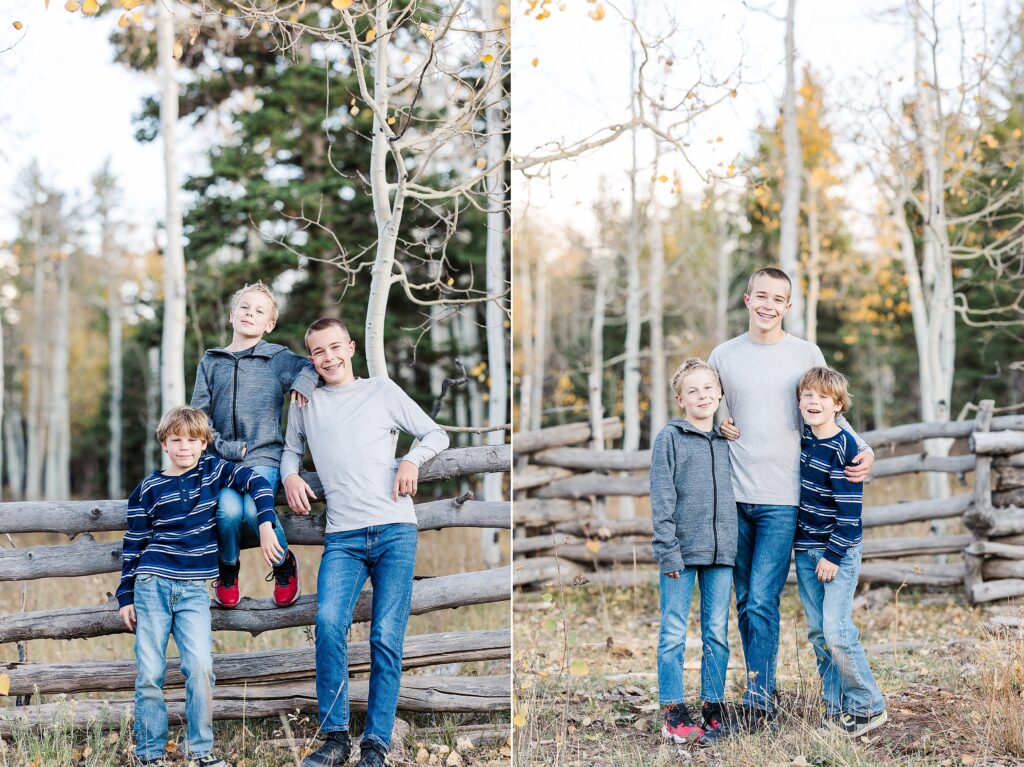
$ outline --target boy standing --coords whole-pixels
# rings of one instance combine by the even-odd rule
[[[809,627],[808,636],[814,649],[818,671],[822,679],[826,723],[833,723],[854,738],[885,724],[887,717],[884,699],[873,676],[852,617],[852,604],[858,582],[862,549],[862,486],[847,479],[844,469],[858,453],[853,436],[838,425],[835,418],[849,408],[851,401],[845,376],[827,367],[815,367],[804,375],[799,384],[799,408],[805,424],[801,441],[801,493],[795,545],[798,585]]]
[[[233,330],[232,343],[225,348],[208,350],[199,363],[191,405],[208,413],[213,431],[212,450],[222,458],[242,463],[267,480],[276,493],[280,460],[284,442],[280,433],[284,394],[291,389],[293,402],[303,406],[317,384],[317,376],[308,361],[280,345],[265,342],[262,337],[274,329],[279,312],[274,295],[262,282],[241,287],[231,298],[230,320]],[[276,515],[272,514],[273,527],[258,527],[256,505],[251,497],[244,498],[232,489],[225,489],[218,500],[217,531],[219,546],[219,577],[214,586],[215,601],[224,608],[235,608],[240,598],[238,583],[239,559],[242,535],[246,531],[258,537],[266,563],[273,568],[275,604],[283,607],[295,603],[300,593],[297,564]]]
[[[404,392],[388,378],[356,378],[351,367],[355,346],[343,321],[325,317],[313,323],[306,332],[306,348],[323,384],[314,391],[306,408],[290,410],[281,472],[290,507],[298,514],[308,513],[314,492],[298,473],[307,442],[324,489],[327,521],[323,556],[319,567],[315,642],[318,712],[325,743],[303,761],[304,767],[341,767],[350,756],[347,637],[355,603],[368,576],[372,584],[369,699],[358,767],[381,767],[388,753],[400,686],[404,637],[410,610],[418,528],[412,497],[417,489],[419,466],[448,447],[448,435]],[[395,460],[392,432],[399,429],[421,440],[401,461]]]
[[[254,499],[261,525],[270,527],[273,515],[273,494],[267,481],[250,470],[202,452],[212,438],[206,414],[192,407],[177,407],[164,414],[156,434],[170,460],[170,468],[150,474],[129,496],[128,529],[123,540],[121,581],[116,594],[122,617],[129,629],[136,632],[135,649],[137,668],[134,725],[137,757],[145,764],[161,764],[168,733],[168,719],[162,692],[166,663],[166,648],[169,635],[174,634],[186,683],[187,754],[202,767],[223,767],[225,761],[213,755],[212,698],[214,679],[212,668],[210,602],[206,581],[217,574],[217,544],[214,521],[218,493],[227,486]]]
[[[800,414],[794,398],[799,380],[810,368],[826,364],[818,346],[784,332],[781,322],[791,308],[791,283],[785,272],[775,268],[764,268],[751,275],[744,298],[749,315],[748,332],[717,346],[708,360],[721,377],[730,417],[721,424],[721,433],[729,439],[734,486],[738,510],[738,546],[734,578],[740,632],[747,672],[742,724],[753,730],[762,727],[775,716],[775,682],[780,624],[780,596],[787,577],[799,502]],[[856,443],[862,451],[846,471],[852,482],[864,482],[873,461],[873,453],[859,438]],[[858,438],[843,418],[837,423]]]

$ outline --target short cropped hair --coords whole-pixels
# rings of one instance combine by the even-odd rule
[[[207,414],[199,409],[188,406],[180,406],[168,410],[161,419],[156,432],[157,440],[163,443],[172,435],[185,436],[202,440],[208,443],[213,441],[213,435]]]
[[[277,300],[270,288],[260,281],[254,284],[246,284],[232,295],[230,301],[230,308],[232,312],[236,311],[239,302],[244,295],[251,292],[255,292],[264,295],[269,299],[272,308],[271,313],[271,321],[277,322],[279,311]]]
[[[309,352],[308,337],[314,332],[321,331],[333,326],[341,329],[349,340],[353,340],[346,323],[339,319],[328,317],[324,317],[318,319],[311,324],[306,331],[304,337],[304,344]]]
[[[698,370],[707,370],[712,374],[721,390],[721,381],[716,371],[706,362],[702,359],[697,357],[693,357],[685,360],[676,370],[671,379],[671,385],[676,395],[681,397],[682,393],[683,381],[686,376]]]
[[[798,396],[806,389],[813,389],[831,398],[840,408],[840,414],[846,411],[852,406],[852,398],[849,391],[847,378],[841,373],[836,370],[826,366],[819,366],[811,369],[801,378],[798,387]]]
[[[792,297],[792,282],[788,274],[779,268],[771,267],[765,267],[753,273],[748,280],[745,293],[749,296],[752,292],[755,279],[760,276],[765,276],[774,279],[785,281],[789,288],[788,296]]]

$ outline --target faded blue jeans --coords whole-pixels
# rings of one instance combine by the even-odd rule
[[[347,731],[349,727],[348,665],[347,636],[352,623],[354,606],[368,577],[372,585],[372,619],[370,635],[370,668],[368,708],[363,740],[371,740],[389,750],[401,679],[404,638],[410,611],[418,532],[415,524],[390,524],[327,534],[318,573],[318,594],[315,641],[317,698],[321,732]]]
[[[256,506],[250,495],[243,496],[233,489],[225,488],[219,493],[217,513],[218,555],[221,562],[231,565],[238,564],[243,533],[249,533],[259,542],[259,532]],[[276,493],[279,480],[279,466],[252,466],[252,471],[267,480],[271,486],[271,490]],[[284,552],[278,564],[283,562],[288,549],[288,544],[280,522],[276,517],[274,529],[279,543]]]
[[[852,618],[852,607],[861,564],[862,548],[859,544],[849,548],[841,561],[835,579],[824,584],[817,579],[816,570],[824,550],[797,551],[795,556],[799,591],[808,623],[808,637],[813,647],[818,671],[823,683],[823,701],[829,716],[847,713],[859,716],[870,716],[880,713],[885,707],[885,701],[872,673]]]
[[[733,568],[726,566],[685,567],[676,579],[660,574],[660,599],[661,613],[657,660],[659,699],[661,706],[683,703],[683,668],[687,627],[695,581],[700,585],[700,617],[702,648],[701,675],[701,699],[706,702],[720,703],[724,701],[726,673],[729,658],[728,637],[728,618],[732,586]]]
[[[134,593],[137,622],[135,644],[137,671],[135,690],[134,732],[137,757],[144,762],[164,757],[168,734],[168,717],[163,695],[168,637],[173,634],[180,656],[181,670],[185,677],[186,754],[193,758],[209,754],[213,746],[212,706],[215,680],[212,667],[210,600],[206,580],[176,580],[144,573],[136,578]]]
[[[746,664],[746,689],[743,704],[766,710],[773,710],[780,627],[780,596],[788,576],[791,554],[795,535],[798,507],[790,506],[738,503],[738,544],[734,575],[739,628]]]

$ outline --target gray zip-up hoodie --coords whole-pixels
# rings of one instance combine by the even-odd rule
[[[309,399],[319,379],[311,363],[283,346],[261,340],[245,355],[238,358],[223,348],[208,349],[199,363],[191,405],[208,413],[215,438],[209,449],[226,460],[240,462],[246,466],[279,466],[284,443],[280,427],[285,393],[293,389]]]
[[[653,551],[661,573],[680,571],[686,566],[734,565],[737,548],[737,510],[733,492],[729,449],[717,426],[709,435],[684,419],[674,419],[658,433],[653,447],[650,485],[653,531]]]

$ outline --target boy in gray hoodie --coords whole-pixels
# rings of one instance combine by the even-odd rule
[[[653,445],[650,478],[654,555],[659,565],[661,617],[658,644],[659,704],[665,707],[662,736],[680,742],[717,740],[723,736],[725,681],[728,658],[728,617],[737,544],[737,514],[732,485],[729,447],[713,423],[723,392],[716,372],[700,358],[689,358],[677,370],[671,379],[677,404],[684,409],[685,419],[674,419],[659,432]],[[687,624],[695,581],[699,584],[703,654],[701,668],[701,725],[696,724],[684,703],[683,668]]]
[[[234,332],[230,346],[207,350],[199,363],[191,405],[208,413],[214,437],[208,449],[228,461],[239,462],[266,479],[276,493],[284,444],[280,428],[284,395],[291,390],[292,402],[304,407],[319,380],[311,362],[280,345],[265,342],[262,337],[274,328],[278,315],[277,301],[268,287],[261,282],[244,286],[231,297],[230,321]],[[217,523],[219,554],[219,578],[215,581],[214,600],[224,608],[233,608],[239,603],[238,572],[242,534],[247,530],[259,538],[263,559],[273,570],[275,604],[283,607],[294,603],[300,594],[297,563],[275,514],[272,525],[258,524],[254,499],[227,488],[218,495]]]

